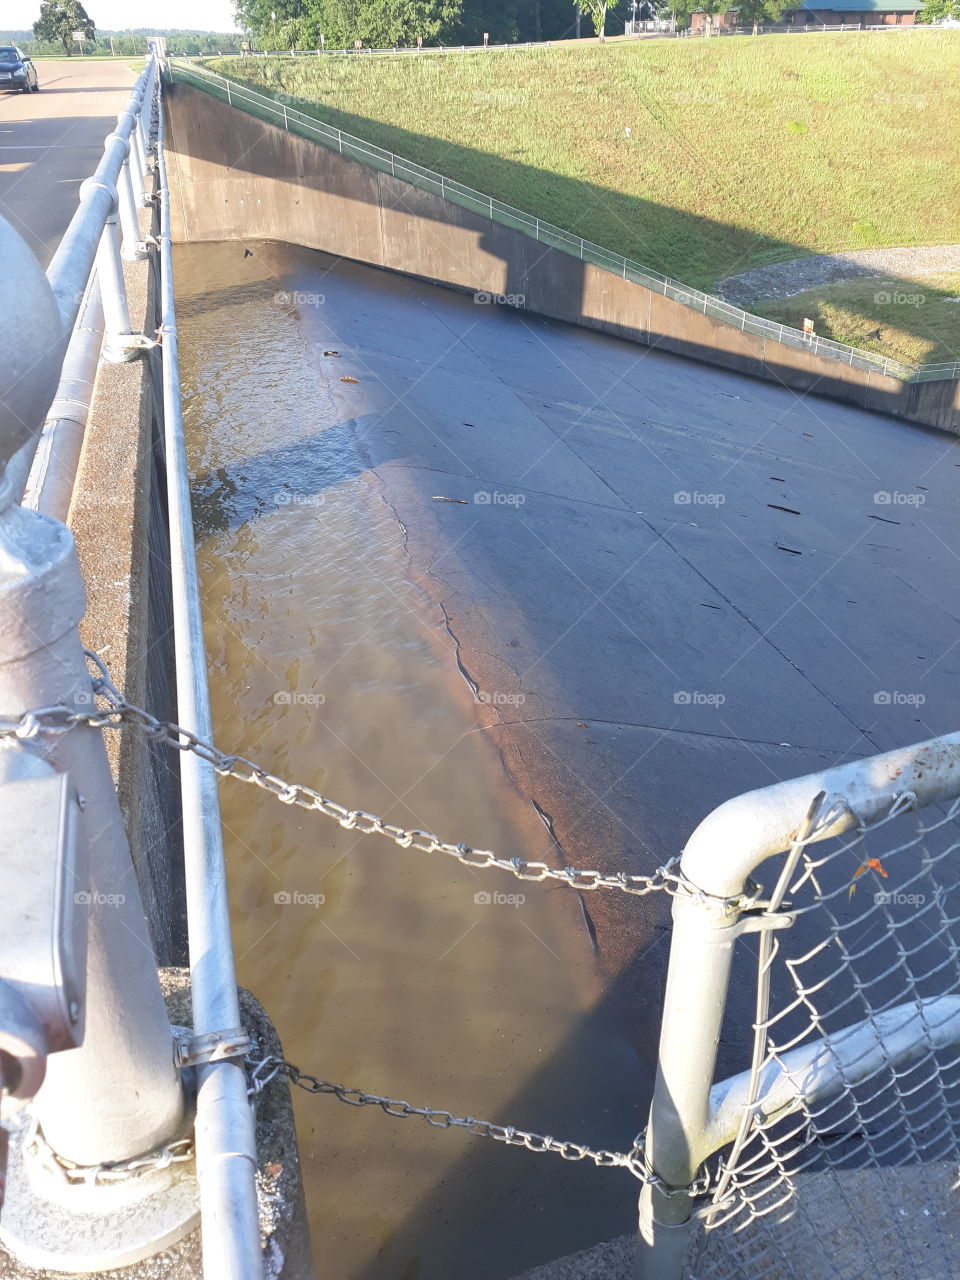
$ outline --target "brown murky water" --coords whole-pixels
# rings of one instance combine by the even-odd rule
[[[194,246],[178,249],[176,265],[186,413],[217,742],[350,805],[510,856],[549,857],[549,837],[529,804],[518,796],[485,732],[485,712],[460,674],[440,605],[412,577],[404,531],[360,453],[351,422],[365,409],[361,387],[346,411],[300,321],[323,282],[309,251],[265,244]],[[606,1034],[593,951],[575,896],[360,836],[228,782],[221,790],[239,978],[262,999],[277,1025],[289,1059],[327,1079],[429,1105],[609,1146],[623,1143],[623,1104],[634,1062],[624,1043]],[[634,1185],[623,1173],[567,1163],[333,1101],[299,1094],[295,1101],[317,1275],[361,1280],[497,1280],[630,1228]]]

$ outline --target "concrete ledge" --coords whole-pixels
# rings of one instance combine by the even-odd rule
[[[173,235],[177,242],[270,239],[299,244],[464,291],[513,296],[524,309],[817,395],[960,433],[960,384],[955,380],[910,384],[748,333],[540,242],[525,234],[260,120],[185,84],[172,84],[165,95],[171,150]]]
[[[160,412],[147,358],[99,366],[68,519],[76,543],[89,603],[80,629],[84,646],[101,656],[127,698],[162,719],[175,719],[173,651],[168,582],[169,558],[161,458],[156,437]],[[104,735],[156,954],[161,964],[181,963],[185,958],[185,913],[179,828],[179,773],[174,753],[126,726]],[[132,328],[150,335],[155,328],[156,303],[153,271],[147,261],[123,264]],[[141,232],[149,230],[150,211],[143,210]]]

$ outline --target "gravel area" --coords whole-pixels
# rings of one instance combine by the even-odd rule
[[[960,270],[960,245],[874,249],[804,257],[726,277],[718,286],[719,297],[740,306],[748,306],[755,301],[789,298],[819,285],[840,283],[857,277],[890,276],[909,279],[917,276]]]

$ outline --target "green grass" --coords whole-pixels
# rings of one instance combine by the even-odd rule
[[[691,285],[709,289],[727,274],[809,253],[866,247],[960,242],[960,30],[893,34],[803,35],[622,43],[501,53],[389,58],[212,59],[209,67],[260,90],[298,96],[298,108]]]
[[[839,285],[825,286],[778,303],[757,304],[752,308],[761,314],[799,328],[805,316],[814,320],[817,334],[914,364],[960,361],[960,273],[946,273],[913,279],[863,278]]]

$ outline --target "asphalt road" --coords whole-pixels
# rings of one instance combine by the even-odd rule
[[[0,93],[0,214],[12,223],[46,267],[77,206],[79,186],[95,169],[104,142],[135,81],[135,74],[127,61],[45,61],[37,64],[41,93]]]

